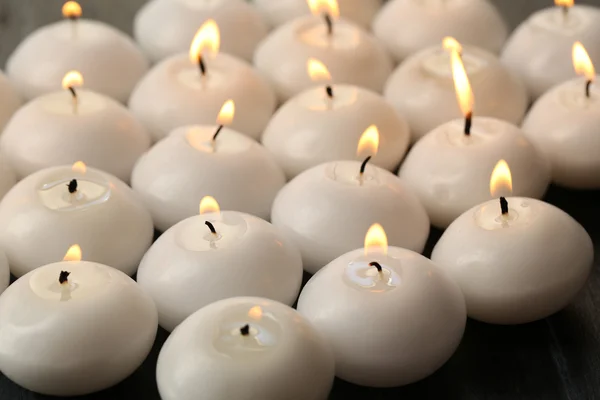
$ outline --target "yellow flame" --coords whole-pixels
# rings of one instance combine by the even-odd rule
[[[220,208],[218,202],[211,196],[205,196],[201,201],[199,207],[199,212],[202,216],[202,214],[211,213],[218,213],[220,212]]]
[[[459,53],[462,53],[462,46],[455,38],[451,37],[446,37],[443,39],[442,46],[443,44],[443,49],[450,52],[455,51]]]
[[[329,15],[331,18],[335,19],[339,18],[339,6],[337,0],[308,0],[308,5],[313,15],[317,16],[321,16],[325,14]]]
[[[374,156],[377,154],[379,145],[379,132],[377,126],[371,125],[364,131],[359,140],[357,148],[357,156]]]
[[[569,8],[573,6],[574,4],[574,0],[555,0],[555,5],[561,7],[565,7]]]
[[[83,77],[79,71],[73,70],[66,73],[62,81],[62,85],[63,89],[67,89],[71,87],[77,87],[82,86],[84,81]]]
[[[256,320],[260,320],[261,319],[263,315],[263,311],[261,307],[259,306],[254,306],[249,310],[248,315],[251,318]]]
[[[193,63],[197,63],[200,56],[205,57],[214,57],[218,54],[220,46],[220,33],[218,25],[213,19],[209,19],[201,26],[194,37],[190,47],[189,57]]]
[[[72,167],[72,171],[75,172],[82,174],[85,174],[87,170],[86,164],[85,163],[81,161],[78,161],[74,163]]]
[[[228,125],[232,123],[235,113],[235,105],[234,101],[230,99],[225,102],[222,107],[218,115],[217,120],[217,124],[222,125]]]
[[[331,81],[331,76],[329,71],[325,65],[320,61],[313,58],[309,58],[307,65],[307,70],[310,77],[314,82],[325,81]]]
[[[63,259],[63,261],[81,261],[82,257],[82,252],[80,246],[77,244],[73,244],[68,250],[65,255]]]
[[[459,53],[453,50],[451,54],[453,77],[456,91],[457,99],[463,115],[467,116],[473,113],[472,112],[474,103],[474,97],[468,77],[461,57]]]
[[[80,5],[80,4],[75,1],[67,1],[62,7],[62,13],[63,17],[68,18],[77,18],[81,17],[82,13],[82,9]]]
[[[492,173],[490,181],[490,192],[493,197],[498,197],[507,195],[512,194],[512,178],[510,169],[506,161],[502,159],[496,165]]]
[[[576,72],[579,75],[585,76],[588,81],[594,81],[596,76],[594,66],[590,58],[588,53],[583,45],[579,41],[574,43],[572,51],[573,64]]]
[[[365,237],[365,242],[364,246],[366,255],[377,253],[386,255],[388,250],[388,243],[386,234],[383,228],[379,223],[374,223],[369,229]]]

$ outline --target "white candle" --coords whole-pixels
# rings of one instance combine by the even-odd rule
[[[7,61],[7,74],[20,92],[25,98],[29,99],[60,89],[60,80],[67,71],[77,69],[85,75],[90,89],[107,95],[123,103],[127,101],[131,92],[138,81],[147,71],[148,63],[143,54],[129,37],[112,27],[100,22],[80,19],[81,9],[77,3],[68,1],[62,9],[65,20],[45,26],[35,31],[21,43]]]
[[[0,250],[0,294],[9,286],[10,280],[10,273],[8,261],[4,252]]]
[[[503,63],[521,77],[523,81],[527,86],[531,96],[536,99],[552,87],[572,77],[572,68],[568,56],[574,40],[581,40],[588,50],[592,59],[596,64],[600,63],[600,8],[582,5],[578,5],[570,7],[567,0],[565,7],[559,7],[547,8],[537,12],[531,16],[516,29],[508,41],[501,57]]]
[[[130,188],[117,178],[95,169],[87,168],[81,163],[76,163],[73,167],[67,166],[49,168],[33,174],[21,181],[7,193],[0,205],[0,247],[5,251],[10,263],[11,271],[15,276],[21,276],[34,269],[60,258],[62,250],[77,240],[86,250],[86,259],[92,261],[110,265],[130,275],[135,272],[140,261],[153,239],[153,229],[151,216]]]
[[[250,297],[237,297],[212,303],[194,314],[180,325],[169,337],[162,348],[157,365],[157,381],[161,399],[166,400],[227,399],[248,400],[252,399],[271,400],[325,400],[328,396],[334,379],[334,360],[330,347],[316,330],[296,311],[282,304],[262,298]]]
[[[314,85],[305,72],[307,61],[311,58],[319,59],[327,65],[337,82],[360,86],[378,92],[382,92],[385,81],[392,71],[392,61],[383,47],[372,35],[353,23],[342,19],[337,21],[338,11],[335,0],[315,0],[314,16],[300,17],[280,27],[270,34],[257,48],[254,59],[254,64],[272,84],[280,101],[285,101],[302,91]]]
[[[209,19],[215,19],[221,30],[221,36],[222,50],[229,54],[251,61],[255,49],[258,44],[268,33],[267,25],[252,5],[240,0],[152,0],[144,5],[137,14],[134,23],[134,36],[153,63],[173,55],[186,51],[190,42],[201,23]]]
[[[378,387],[392,387],[404,385],[423,379],[433,373],[449,359],[460,343],[466,323],[466,310],[464,298],[458,286],[433,263],[424,257],[411,251],[395,247],[386,248],[385,234],[379,225],[375,225],[369,231],[365,240],[365,249],[354,250],[337,258],[311,278],[302,291],[298,303],[298,311],[310,321],[331,343],[335,357],[337,377],[358,385]]]
[[[155,338],[157,325],[157,311],[150,297],[142,291],[133,280],[121,272],[105,265],[84,261],[64,261],[43,266],[18,279],[0,296],[0,369],[4,375],[22,387],[41,394],[56,396],[72,396],[88,394],[113,386],[133,373],[142,363],[151,349]]]
[[[253,140],[242,134],[224,127],[233,120],[234,104],[231,100],[224,105],[217,121],[218,126],[188,126],[180,127],[158,143],[137,163],[132,176],[132,187],[140,194],[142,199],[152,214],[155,225],[158,230],[164,231],[179,221],[197,214],[198,208],[198,200],[208,195],[217,197],[225,209],[245,212],[265,219],[269,219],[272,203],[277,193],[285,183],[284,174],[270,153]]]
[[[485,322],[499,324],[514,324],[527,323],[547,317],[565,307],[583,286],[591,270],[593,262],[593,244],[585,229],[566,213],[551,205],[531,198],[507,197],[500,206],[497,199],[476,206],[464,213],[449,226],[433,250],[432,260],[442,268],[459,284],[466,298],[469,317]],[[492,183],[492,191],[499,189]]]
[[[377,127],[380,138],[380,150],[372,160],[374,164],[389,170],[396,169],[406,152],[410,135],[407,122],[382,97],[368,90],[349,85],[332,85],[329,81],[325,86],[308,89],[289,100],[276,112],[265,130],[262,141],[265,146],[275,157],[278,163],[284,170],[289,180],[308,168],[330,161],[354,159],[357,145],[364,130],[370,126]],[[312,58],[309,62],[309,72],[318,80],[317,70],[327,72],[325,66]]]
[[[158,308],[160,325],[167,330],[171,331],[191,314],[203,307],[218,300],[238,296],[261,296],[291,305],[295,302],[302,283],[302,263],[299,251],[287,238],[268,222],[247,214],[231,211],[220,212],[214,197],[206,197],[200,204],[200,214],[186,219],[164,232],[146,254],[140,265],[137,277],[139,284],[150,294]]]
[[[225,54],[218,54],[219,40],[219,28],[213,20],[208,20],[199,30],[191,45],[189,57],[183,54],[173,56],[156,65],[142,80],[132,95],[129,105],[131,110],[149,129],[156,142],[174,129],[185,125],[202,124],[212,124],[223,103],[229,99],[233,99],[239,110],[231,127],[255,139],[259,137],[275,109],[276,103],[275,95],[268,84],[250,65],[238,58]]]
[[[462,116],[456,100],[453,86],[450,54],[439,46],[434,46],[421,51],[407,58],[393,73],[387,83],[384,92],[385,99],[393,105],[396,110],[406,117],[411,129],[412,141],[415,142],[437,126]],[[503,66],[495,55],[485,50],[471,46],[461,46],[451,38],[445,38],[444,43],[446,47],[453,41],[455,45],[460,46],[463,61],[470,78],[477,101],[475,111],[477,115],[493,117],[507,121],[517,125],[521,123],[529,104],[526,88],[516,77]]]
[[[434,46],[447,36],[454,36],[461,42],[486,49],[496,54],[500,52],[508,35],[508,29],[501,15],[489,0],[393,0],[385,4],[373,22],[373,29],[376,35],[387,47],[398,63],[412,54],[430,46]]]
[[[77,88],[84,82],[82,76],[76,71],[70,71],[63,80],[63,85],[66,90],[43,95],[27,103],[15,114],[0,137],[0,151],[14,169],[20,179],[46,167],[70,164],[78,160],[83,160],[91,166],[101,169],[114,175],[128,183],[135,162],[150,147],[150,137],[145,129],[126,108],[114,100],[101,94]]]
[[[0,134],[7,123],[15,112],[17,111],[21,104],[21,101],[16,91],[11,84],[2,71],[0,71],[0,104],[2,105],[0,108]]]
[[[0,201],[6,193],[16,184],[17,178],[15,173],[3,156],[0,156]]]
[[[434,227],[444,228],[465,211],[477,204],[489,199],[488,186],[489,174],[498,160],[504,158],[512,165],[516,180],[515,193],[519,195],[539,198],[544,195],[550,180],[549,163],[532,145],[517,127],[507,122],[487,117],[472,118],[473,97],[465,70],[457,52],[452,51],[453,68],[460,105],[465,115],[465,120],[455,120],[442,125],[425,135],[410,151],[398,174],[415,192],[424,206]]]
[[[545,94],[534,104],[523,125],[523,130],[529,139],[550,161],[553,181],[562,186],[578,189],[593,189],[600,188],[600,138],[598,130],[600,123],[600,90],[593,83],[596,79],[593,66],[589,58],[584,56],[585,70],[586,79],[579,78],[557,85]]]

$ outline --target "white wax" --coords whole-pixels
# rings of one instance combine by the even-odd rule
[[[254,0],[253,4],[264,17],[271,27],[277,27],[284,24],[289,21],[304,15],[308,15],[310,11],[306,0]],[[370,26],[372,21],[382,4],[382,0],[337,0],[339,7],[341,16],[346,19],[353,22],[367,30]]]
[[[181,220],[198,214],[199,201],[206,196],[213,196],[223,209],[245,212],[265,219],[269,218],[273,201],[278,192],[285,184],[284,174],[270,153],[256,142],[242,134],[224,127],[219,134],[213,148],[212,138],[218,126],[186,126],[177,129],[155,145],[137,164],[132,175],[132,187],[139,194],[152,215],[156,229],[164,231]]]
[[[158,308],[160,325],[167,330],[171,331],[189,316],[204,306],[219,300],[237,296],[257,296],[269,298],[290,305],[295,302],[302,283],[302,263],[300,254],[296,247],[274,227],[265,221],[247,214],[231,211],[224,211],[219,214],[211,213],[191,217],[175,225],[160,236],[147,253],[140,265],[137,277],[139,283],[153,299]],[[216,236],[211,232],[205,221],[212,223],[216,231]]]
[[[365,234],[373,223],[381,223],[387,234],[389,244],[421,252],[429,234],[429,220],[423,207],[412,191],[399,179],[391,173],[376,166],[367,165],[361,184],[359,174],[361,162],[339,161],[319,165],[303,172],[286,185],[279,193],[274,202],[272,212],[272,223],[286,234],[300,249],[305,270],[313,274],[338,256],[363,245]]]
[[[526,323],[544,318],[565,307],[583,286],[591,270],[593,261],[593,244],[585,229],[566,213],[552,205],[533,199],[517,197],[509,197],[509,215],[502,217],[498,200],[492,200],[474,207],[463,214],[449,226],[435,247],[431,259],[448,273],[460,286],[466,298],[468,313],[471,318],[490,323],[501,324],[515,324]]]
[[[296,311],[284,305],[267,299],[252,297],[238,297],[216,302],[201,309],[185,321],[169,336],[160,353],[157,365],[157,379],[160,395],[163,400],[230,399],[243,400],[325,400],[328,396],[334,379],[334,360],[330,347],[316,330]],[[247,324],[249,328],[248,336],[243,336],[239,330]]]
[[[134,36],[150,59],[154,62],[159,61],[172,55],[187,51],[193,38],[202,23],[209,19],[213,19],[219,27],[220,35],[221,51],[251,61],[255,49],[258,44],[268,33],[267,25],[252,5],[240,0],[152,0],[144,5],[137,14],[134,23]]]
[[[19,96],[14,88],[1,70],[0,72],[0,134],[11,117],[17,111],[21,104]]]
[[[415,54],[406,59],[393,73],[387,83],[384,91],[385,99],[407,118],[411,130],[412,140],[414,143],[437,126],[462,116],[457,99],[452,73],[450,54],[438,44]],[[495,55],[485,50],[470,46],[463,46],[462,59],[469,78],[476,101],[475,102],[474,115],[494,117],[519,125],[526,112],[529,102],[526,89],[522,82],[504,67]]]
[[[157,325],[157,311],[149,296],[143,292],[133,280],[119,271],[104,265],[88,262],[59,262],[38,268],[13,283],[0,297],[0,369],[4,375],[19,385],[31,391],[54,396],[73,396],[91,393],[113,386],[127,377],[139,367],[151,349],[155,338]],[[58,284],[61,270],[71,272],[65,285]]]
[[[19,178],[23,178],[46,167],[70,164],[80,160],[90,166],[99,168],[116,176],[123,181],[128,182],[135,162],[150,147],[150,137],[146,130],[124,106],[106,96],[86,90],[77,90],[78,102],[77,112],[74,111],[72,96],[68,91],[55,92],[41,96],[29,102],[18,111],[11,120],[0,137],[0,151],[15,170]]]
[[[307,90],[289,100],[276,112],[265,130],[262,141],[265,146],[275,157],[278,163],[284,170],[289,180],[305,170],[328,161],[345,160],[355,160],[360,137],[370,125],[375,125],[378,129],[380,139],[378,154],[371,160],[374,164],[393,171],[399,164],[406,152],[410,135],[408,125],[403,117],[399,114],[378,94],[355,86],[345,85],[332,85],[334,99],[329,99],[326,95],[324,87],[316,87]]]
[[[0,250],[0,294],[9,286],[10,280],[10,273],[8,261],[4,252]]]
[[[152,242],[153,229],[151,216],[132,190],[119,179],[89,167],[85,175],[71,171],[70,165],[46,169],[33,174],[22,180],[5,196],[0,204],[0,248],[5,251],[10,263],[11,271],[15,276],[20,276],[38,267],[62,258],[69,247],[76,243],[82,248],[84,260],[99,262],[110,265],[130,275],[135,273],[140,260]],[[71,195],[66,185],[74,178],[78,183],[77,191]]]
[[[25,98],[30,99],[60,89],[63,77],[69,70],[78,70],[84,76],[86,87],[111,97],[123,103],[127,101],[131,92],[138,81],[147,71],[148,63],[143,54],[129,37],[112,27],[101,22],[81,19],[75,21],[66,20],[44,26],[30,34],[17,48],[7,61],[7,74]]]
[[[465,302],[458,286],[447,277],[434,263],[422,256],[406,249],[390,247],[387,254],[365,255],[365,249],[354,250],[337,258],[311,278],[302,291],[298,303],[298,311],[310,321],[330,342],[334,351],[337,377],[359,385],[378,387],[391,387],[405,385],[422,379],[433,373],[447,361],[459,345],[464,331],[466,320]],[[382,268],[381,272],[368,264],[373,261],[378,262]]]
[[[452,36],[462,43],[477,46],[488,50],[496,54],[500,52],[508,35],[508,29],[501,15],[489,0],[392,0],[386,3],[373,22],[373,29],[376,35],[387,47],[398,63],[412,54],[430,46],[437,45],[447,36]]]
[[[540,98],[534,105],[524,122],[523,127],[525,134],[538,150],[544,154],[550,160],[553,181],[562,186],[578,189],[591,189],[600,188],[600,128],[600,90],[594,84],[591,88],[591,97],[587,98],[585,94],[585,78],[578,78],[556,86]]]
[[[8,163],[4,156],[0,156],[0,201],[6,193],[16,184],[17,178],[15,173]]]
[[[508,164],[512,173],[513,191],[515,195],[540,198],[545,194],[550,180],[550,169],[547,161],[525,137],[519,128],[506,122],[486,117],[475,117],[470,137],[464,134],[464,120],[454,120],[435,129],[426,135],[411,149],[399,171],[399,176],[412,188],[423,204],[433,225],[443,229],[465,211],[477,204],[490,199],[490,178],[496,164],[503,158]]]
[[[307,73],[307,63],[310,58],[314,58],[324,63],[337,83],[344,83],[356,85],[378,92],[382,92],[385,81],[392,71],[392,61],[382,45],[369,33],[357,26],[342,19],[334,22],[333,34],[329,37],[324,19],[312,16],[306,16],[291,21],[273,31],[257,48],[254,58],[254,64],[271,83],[280,101],[285,101],[300,92],[315,85]]]
[[[174,129],[185,125],[200,124],[214,124],[222,105],[229,99],[235,101],[236,113],[231,127],[255,139],[259,137],[274,112],[276,105],[275,95],[266,81],[249,65],[240,59],[221,53],[214,59],[206,61],[207,75],[202,77],[198,66],[191,63],[187,55],[182,54],[171,57],[156,65],[144,78],[133,93],[129,105],[130,109],[147,127],[156,141],[162,138]]]
[[[572,62],[572,47],[575,41],[581,41],[595,65],[600,65],[600,8],[583,5],[576,5],[569,9],[566,19],[561,7],[548,8],[537,12],[531,16],[517,28],[509,39],[503,51],[501,59],[503,63],[521,77],[523,81],[527,86],[531,96],[536,99],[552,87],[569,79],[575,75]]]

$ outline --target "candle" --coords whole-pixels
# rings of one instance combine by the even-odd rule
[[[185,125],[200,124],[212,124],[222,104],[229,99],[233,99],[240,110],[232,127],[256,139],[260,136],[275,109],[276,104],[275,95],[266,81],[249,65],[240,59],[226,54],[218,54],[220,39],[219,28],[214,20],[208,20],[199,29],[190,47],[189,57],[182,54],[173,56],[156,65],[142,80],[132,95],[129,105],[131,110],[149,129],[156,142],[174,129]]]
[[[376,221],[386,221],[391,244],[419,252],[423,249],[429,233],[429,220],[423,207],[412,191],[394,174],[368,163],[377,152],[377,130],[368,130],[365,139],[359,143],[358,153],[365,158],[363,162],[351,161],[338,161],[322,164],[305,171],[288,183],[279,193],[275,199],[272,211],[272,223],[282,230],[299,248],[302,254],[304,269],[310,273],[314,273],[341,254],[360,247],[364,233]]]
[[[278,192],[285,184],[284,174],[268,151],[253,140],[242,134],[224,127],[232,122],[235,104],[230,100],[224,104],[217,120],[217,126],[186,126],[178,128],[158,143],[140,159],[135,168],[132,177],[132,187],[137,192],[152,214],[155,226],[159,231],[164,231],[183,219],[196,215],[198,208],[198,200],[208,195],[217,196],[226,209],[245,212],[265,219],[269,218],[273,201]]]
[[[4,252],[0,250],[0,294],[9,286],[10,280],[10,273],[8,261]]]
[[[319,333],[300,315],[292,308],[268,299],[252,297],[236,297],[212,303],[195,313],[180,325],[168,338],[161,350],[157,365],[157,381],[161,399],[166,400],[227,399],[249,400],[253,399],[270,400],[325,400],[328,396],[334,379],[334,360],[330,347]]]
[[[138,13],[134,21],[134,36],[144,51],[153,62],[157,62],[172,55],[185,52],[198,27],[198,23],[211,19],[215,20],[221,29],[222,50],[229,54],[251,61],[255,49],[258,44],[268,33],[268,29],[260,14],[252,5],[240,0],[206,0],[202,1],[190,0],[154,0],[145,4]]]
[[[0,297],[0,370],[10,379],[26,389],[46,395],[59,396],[72,396],[88,394],[113,386],[133,373],[142,363],[151,349],[155,338],[157,325],[157,311],[152,301],[131,278],[117,270],[102,264],[84,261],[73,255],[73,246],[65,257],[65,261],[49,264],[32,271],[12,284]]]
[[[122,180],[128,182],[135,162],[150,147],[150,139],[146,130],[124,106],[114,100],[101,94],[79,88],[83,83],[83,76],[77,71],[69,71],[62,80],[65,91],[51,93],[38,97],[25,105],[15,114],[0,137],[0,151],[14,169],[20,179],[46,167],[69,164],[81,159],[93,166],[115,175]]]
[[[17,180],[15,173],[8,163],[4,158],[5,157],[0,157],[0,201],[6,193],[16,184]]]
[[[63,7],[64,20],[43,27],[35,31],[21,43],[7,61],[7,74],[24,98],[30,99],[58,89],[61,77],[69,70],[76,69],[82,72],[87,79],[89,88],[104,94],[124,103],[140,78],[147,72],[148,62],[132,40],[123,33],[101,22],[81,19],[81,8],[75,1],[67,1]]]
[[[382,97],[368,90],[349,85],[333,85],[327,68],[318,60],[309,59],[308,66],[309,74],[314,81],[324,81],[324,86],[308,89],[289,100],[278,110],[265,130],[262,141],[265,146],[275,157],[278,163],[284,170],[289,180],[303,171],[317,165],[330,161],[355,159],[356,145],[366,127],[377,127],[381,141],[380,150],[372,160],[373,164],[389,170],[394,170],[399,164],[406,152],[410,135],[407,122]]]
[[[545,94],[534,104],[523,125],[524,132],[532,142],[550,161],[553,181],[562,186],[578,189],[593,189],[600,188],[600,161],[597,156],[600,151],[600,142],[598,138],[598,127],[600,123],[600,90],[593,85],[596,79],[594,67],[584,47],[578,41],[573,48],[574,64],[578,73],[584,75],[584,79],[576,79],[557,85]]]
[[[310,279],[302,291],[298,303],[298,312],[307,318],[331,343],[335,358],[336,376],[346,381],[359,385],[377,387],[392,387],[404,385],[423,379],[433,373],[449,359],[460,343],[466,325],[466,310],[464,298],[458,286],[431,261],[412,251],[396,247],[388,248],[385,233],[380,225],[375,224],[369,230],[365,239],[365,247],[342,255],[330,263]]]
[[[22,180],[7,193],[0,204],[0,247],[6,252],[12,273],[17,277],[59,258],[61,251],[76,240],[85,247],[87,260],[110,265],[130,275],[134,274],[142,257],[152,242],[153,230],[151,217],[137,197],[126,184],[114,177],[98,170],[86,167],[81,161],[72,166],[51,167],[35,173]]]
[[[508,29],[501,15],[488,0],[393,0],[385,4],[373,22],[373,29],[376,35],[386,46],[398,63],[412,54],[430,46],[434,46],[447,36],[453,36],[463,43],[482,48],[496,54],[500,52],[508,35]]]
[[[277,27],[299,17],[310,13],[310,9],[306,0],[254,0],[254,5],[263,16],[270,26]],[[346,19],[355,23],[365,29],[369,28],[373,19],[381,6],[382,0],[338,0],[341,16]]]
[[[503,158],[510,162],[516,177],[515,194],[539,198],[543,196],[549,184],[550,174],[548,161],[538,152],[517,127],[507,122],[487,117],[473,117],[474,98],[465,69],[457,50],[451,52],[454,78],[458,101],[466,120],[451,121],[438,127],[427,134],[413,146],[398,174],[415,192],[426,209],[433,225],[439,228],[444,228],[465,211],[481,202],[489,199],[487,171],[491,170],[497,160]]]
[[[572,73],[572,68],[567,57],[569,53],[574,40],[580,39],[586,46],[594,63],[600,63],[600,8],[582,5],[573,6],[574,0],[555,0],[557,7],[544,9],[535,13],[518,27],[509,39],[501,57],[503,63],[522,78],[532,96],[535,100],[552,87],[569,79]]]
[[[310,2],[314,16],[300,17],[282,26],[270,34],[257,48],[254,59],[254,64],[272,84],[281,102],[285,101],[302,91],[314,85],[304,71],[309,58],[315,58],[324,62],[338,82],[364,87],[377,92],[381,92],[385,82],[392,71],[392,61],[382,45],[370,34],[358,26],[346,20],[338,20],[339,10],[336,0],[315,0]]]
[[[393,105],[396,110],[406,117],[410,126],[413,143],[438,126],[460,117],[461,113],[455,99],[452,76],[450,49],[457,47],[461,55],[467,72],[470,76],[477,102],[476,111],[478,115],[497,118],[520,125],[529,104],[526,88],[517,78],[502,65],[496,56],[486,50],[470,46],[461,46],[454,38],[448,37],[443,40],[443,49],[437,46],[425,49],[407,58],[393,73],[387,83],[384,92],[386,100]]]
[[[0,134],[7,123],[15,112],[17,111],[21,104],[21,100],[10,82],[6,77],[0,70],[0,104],[3,104],[0,108]]]
[[[202,199],[200,206],[200,214],[181,221],[161,235],[146,254],[140,265],[137,281],[153,299],[158,308],[160,325],[165,329],[171,331],[185,319],[201,308],[218,300],[238,296],[258,296],[270,298],[291,305],[295,302],[302,282],[302,263],[299,251],[281,232],[266,221],[250,215],[234,211],[220,211],[217,201],[210,196]]]
[[[591,270],[593,262],[593,244],[585,229],[566,213],[551,205],[534,199],[521,197],[500,197],[500,206],[497,200],[491,200],[470,209],[454,221],[445,232],[433,250],[432,260],[448,273],[461,288],[465,296],[469,316],[480,321],[497,324],[515,324],[526,323],[544,318],[564,308],[583,286]],[[502,159],[492,175],[490,187],[492,196],[496,197],[510,194],[512,184],[509,167]]]

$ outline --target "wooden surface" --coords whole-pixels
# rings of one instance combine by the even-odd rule
[[[530,399],[559,400],[600,399],[600,319],[597,314],[600,303],[600,214],[597,210],[600,203],[600,192],[575,192],[552,188],[546,200],[562,208],[584,225],[594,240],[596,251],[595,268],[585,289],[571,306],[546,320],[521,326],[509,327],[492,326],[472,321],[468,322],[464,339],[457,352],[446,365],[431,377],[413,385],[397,389],[377,390],[358,387],[338,380],[330,397],[333,400],[356,398],[374,400],[409,399],[505,399],[509,400]],[[0,62],[1,66],[20,40],[36,27],[59,19],[61,0],[0,0]],[[101,399],[133,399],[150,400],[159,399],[155,381],[155,366],[158,353],[168,334],[160,329],[153,351],[141,368],[125,381],[109,390],[81,398],[86,400]],[[130,33],[133,15],[144,0],[81,0],[86,16],[108,22]],[[548,5],[552,0],[495,0],[513,27],[533,10]],[[0,374],[0,400],[52,399],[23,390]],[[426,256],[440,235],[440,231],[432,231]],[[600,4],[600,0],[578,2]]]

